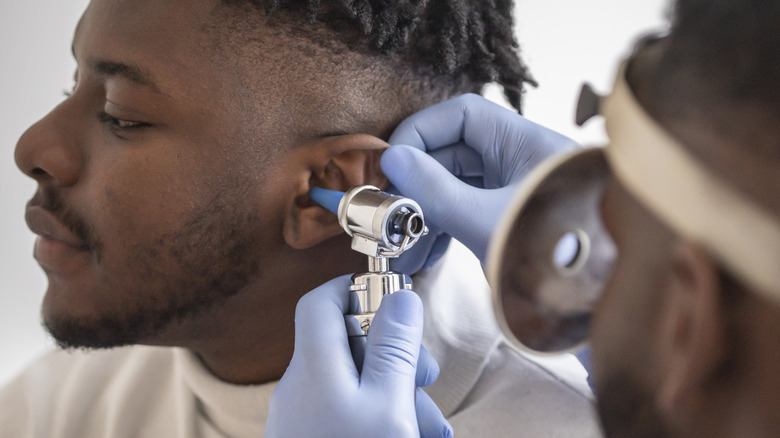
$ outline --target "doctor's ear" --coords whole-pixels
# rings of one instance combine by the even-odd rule
[[[661,326],[659,332],[661,346],[659,352],[665,364],[665,376],[659,387],[659,399],[661,410],[671,418],[681,411],[680,405],[691,403],[696,406],[704,406],[699,399],[710,394],[708,386],[722,369],[728,358],[726,325],[724,319],[724,303],[721,289],[723,285],[720,278],[718,265],[710,255],[697,245],[688,241],[682,241],[675,247],[673,258],[673,266],[661,313]]]
[[[298,146],[291,158],[297,163],[293,168],[297,173],[295,194],[288,207],[283,224],[283,236],[286,243],[296,249],[304,249],[312,247],[331,237],[343,233],[336,215],[311,201],[309,192],[313,186],[342,192],[359,185],[373,185],[384,189],[388,183],[380,168],[381,154],[389,145],[379,138],[365,134],[347,134],[345,135],[331,136]]]

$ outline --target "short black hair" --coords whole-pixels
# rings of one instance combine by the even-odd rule
[[[780,2],[761,0],[677,0],[672,11],[672,24],[668,37],[657,44],[660,48],[655,59],[648,62],[648,73],[636,91],[640,101],[649,113],[671,131],[686,147],[690,153],[713,173],[728,180],[747,197],[780,214],[780,181],[769,167],[780,165],[780,53]]]
[[[296,13],[301,21],[321,22],[342,36],[352,48],[397,56],[418,74],[426,76],[426,81],[447,89],[449,95],[481,91],[485,84],[494,82],[502,86],[508,102],[520,112],[525,84],[536,85],[519,55],[519,46],[514,35],[513,0],[244,0],[222,0],[227,5],[253,5],[258,12],[271,16],[280,12]],[[357,39],[369,44],[359,45]],[[296,27],[305,32],[305,27]]]
[[[761,0],[678,0],[675,5],[669,47],[662,62],[674,69],[684,64],[692,72],[700,75],[700,79],[710,89],[709,93],[722,95],[733,100],[751,100],[762,103],[765,108],[780,113],[780,89],[778,83],[780,73],[780,2]]]
[[[716,117],[729,118],[749,107],[761,112],[762,116],[780,121],[780,9],[780,2],[763,0],[677,0],[674,6],[671,29],[663,53],[658,62],[654,89],[658,102],[652,104],[668,115],[679,117],[688,109],[704,114],[713,121],[710,127],[714,129],[723,124],[714,122]],[[780,162],[780,146],[775,140],[774,145],[755,146],[752,152],[771,156]],[[736,138],[741,133],[732,132]]]

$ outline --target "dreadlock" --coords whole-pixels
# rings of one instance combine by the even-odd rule
[[[436,84],[444,80],[455,93],[479,92],[485,84],[495,82],[502,86],[508,102],[520,112],[524,84],[536,85],[519,56],[519,47],[514,35],[512,13],[515,3],[511,0],[307,0],[222,0],[231,5],[251,3],[256,8],[270,16],[278,10],[299,11],[312,23],[319,21],[338,32],[352,32],[369,42],[368,49],[387,54],[398,54],[418,71],[434,77]]]

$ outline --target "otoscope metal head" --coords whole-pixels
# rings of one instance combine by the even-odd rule
[[[385,193],[373,186],[366,185],[353,188],[346,192],[339,205],[338,217],[340,225],[352,238],[352,249],[372,257],[396,257],[416,244],[420,237],[428,233],[421,208],[416,202],[410,199]]]
[[[420,206],[413,200],[384,192],[375,186],[365,185],[356,187],[344,193],[338,204],[337,213],[341,227],[352,237],[352,249],[372,257],[390,258],[398,256],[416,244],[419,239],[428,232]],[[312,199],[332,211],[337,192],[314,188],[311,195]]]

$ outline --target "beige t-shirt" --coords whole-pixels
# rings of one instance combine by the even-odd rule
[[[0,438],[26,438],[163,437],[167,438],[262,437],[266,419],[269,400],[276,383],[248,386],[225,383],[212,376],[191,352],[179,348],[135,346],[102,351],[52,352],[33,364],[0,392]],[[440,364],[441,376],[427,391],[453,425],[456,437],[510,436],[584,438],[600,436],[592,400],[583,375],[572,376],[511,349],[502,341],[492,318],[486,284],[479,263],[453,263],[452,258],[462,258],[465,250],[454,242],[445,259],[431,270],[415,277],[415,290],[421,295],[425,308],[425,327],[423,342]]]
[[[0,437],[86,438],[91,437],[168,437],[172,438],[261,437],[264,429],[268,403],[276,382],[253,386],[233,385],[214,378],[189,351],[177,348],[136,346],[102,351],[86,352],[55,351],[43,357],[0,392]]]

